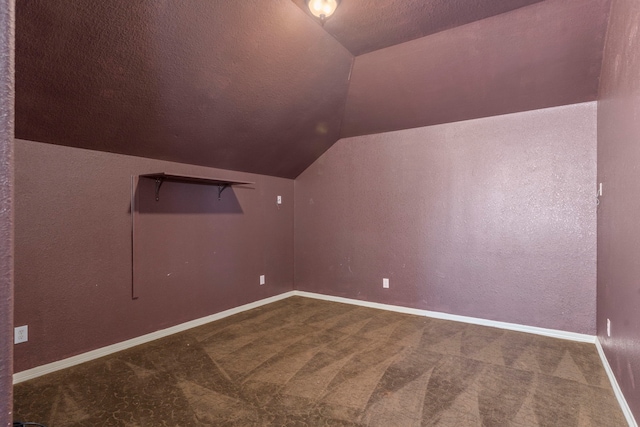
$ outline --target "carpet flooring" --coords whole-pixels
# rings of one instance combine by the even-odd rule
[[[15,420],[40,422],[49,427],[70,426],[489,426],[627,426],[594,345],[540,336],[299,297],[293,297],[14,386]]]

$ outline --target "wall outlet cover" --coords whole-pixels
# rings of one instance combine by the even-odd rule
[[[23,326],[15,327],[14,330],[14,344],[17,344],[21,343],[29,341],[28,340],[28,327],[29,326],[25,325]]]
[[[260,275],[259,281],[260,285],[264,285],[266,283],[265,276],[266,275]]]

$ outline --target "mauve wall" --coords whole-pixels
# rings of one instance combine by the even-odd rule
[[[14,14],[14,0],[0,0],[0,426],[10,426],[12,421],[12,393],[13,315],[13,161],[14,105],[14,64],[13,60],[15,19]]]
[[[341,140],[295,180],[295,289],[456,314],[590,334],[595,334],[596,284],[596,102],[568,106]],[[390,289],[382,289],[383,277],[390,278]]]
[[[613,0],[600,88],[600,99],[598,103],[598,181],[604,183],[598,217],[598,335],[614,372],[636,419],[640,420],[640,202],[640,5],[637,0]],[[607,337],[606,319],[611,319],[611,338]]]
[[[15,372],[20,371],[288,291],[293,289],[293,180],[207,168],[20,140],[16,140],[15,303],[15,321],[17,325],[29,324],[29,342],[15,346]],[[136,212],[136,288],[139,298],[132,301],[131,202],[131,175],[162,172],[255,181],[254,187],[226,189],[217,201],[217,187],[165,182],[162,186],[159,203],[154,200],[154,181],[142,178],[138,189],[139,202]],[[259,286],[260,274],[266,274],[267,285]],[[283,196],[283,205],[276,206],[276,195]]]

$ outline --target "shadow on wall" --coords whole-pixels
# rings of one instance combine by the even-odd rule
[[[162,183],[156,198],[156,180],[140,177],[133,182],[132,208],[132,299],[155,293],[159,283],[178,289],[186,288],[198,293],[210,283],[212,277],[219,277],[222,273],[216,269],[222,266],[222,271],[233,264],[233,260],[240,256],[232,250],[242,238],[241,234],[246,218],[235,192],[238,188],[230,187],[219,193],[218,185],[209,185],[166,181]]]

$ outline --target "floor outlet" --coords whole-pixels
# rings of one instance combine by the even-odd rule
[[[383,288],[389,288],[389,279],[387,278],[383,278]]]
[[[15,327],[14,332],[14,344],[18,344],[20,343],[27,342],[28,340],[28,327],[29,326],[25,325],[23,326]]]
[[[265,279],[265,275],[261,275],[259,281],[260,285],[264,285],[266,281]]]

